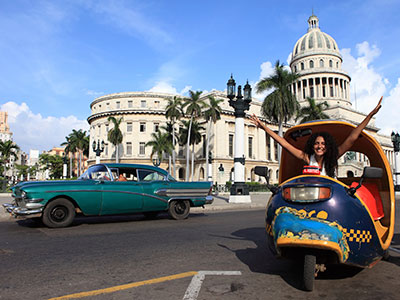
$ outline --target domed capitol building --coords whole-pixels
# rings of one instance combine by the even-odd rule
[[[308,31],[294,45],[290,65],[291,71],[299,74],[299,78],[290,87],[301,106],[308,105],[307,97],[314,98],[317,103],[326,101],[330,106],[324,111],[332,119],[341,120],[358,125],[366,115],[353,109],[350,97],[350,77],[342,68],[342,58],[336,41],[329,35],[320,30],[318,18],[313,14],[308,20]],[[91,115],[87,118],[90,125],[90,142],[105,141],[105,147],[100,157],[101,162],[115,162],[115,147],[107,140],[107,133],[114,125],[107,120],[111,116],[123,119],[120,128],[123,134],[123,141],[118,156],[121,163],[131,163],[152,164],[150,157],[152,149],[144,145],[152,139],[151,134],[159,130],[167,121],[165,113],[168,100],[182,95],[148,92],[125,92],[101,96],[91,103]],[[224,101],[220,103],[222,112],[221,119],[211,126],[210,150],[212,154],[212,180],[220,184],[233,180],[235,124],[234,112],[225,93],[220,91],[213,91],[200,95],[207,103],[209,95]],[[277,143],[262,130],[255,127],[249,120],[245,118],[245,181],[262,181],[254,172],[255,165],[269,166],[271,183],[277,183],[279,173]],[[360,176],[364,166],[368,165],[368,159],[363,154],[350,152],[340,158],[338,176],[342,177],[350,174]],[[202,142],[195,146],[195,155],[194,180],[206,180],[206,132],[202,132]],[[390,164],[394,166],[394,153],[390,137],[379,134],[373,118],[365,130],[378,140],[387,156]],[[176,172],[175,177],[179,180],[184,180],[186,173],[186,146],[176,145]],[[255,114],[272,129],[278,131],[278,126],[261,116],[261,102],[253,99],[247,115]],[[90,148],[89,164],[95,163],[96,153]],[[168,158],[161,163],[160,168],[168,169]],[[295,124],[293,120],[284,126],[284,131]],[[198,120],[206,129],[206,122],[203,118]]]

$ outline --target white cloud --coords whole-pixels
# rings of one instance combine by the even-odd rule
[[[178,94],[176,88],[172,86],[172,85],[167,82],[163,81],[158,81],[155,86],[150,89],[149,92],[156,92],[165,93]]]
[[[80,120],[73,116],[62,117],[58,118],[50,116],[44,117],[40,114],[33,113],[26,103],[19,104],[14,102],[8,102],[0,106],[0,110],[8,112],[8,123],[13,134],[13,140],[23,151],[27,152],[31,149],[44,150],[48,150],[53,147],[57,147],[65,141],[65,137],[74,129],[79,130],[79,129],[88,130],[89,126],[86,120]]]
[[[393,131],[400,129],[400,119],[397,112],[400,111],[400,103],[398,100],[400,97],[400,77],[394,88],[390,89],[391,85],[388,80],[381,74],[376,71],[373,65],[375,59],[379,57],[381,53],[380,49],[375,45],[370,45],[367,41],[356,45],[357,52],[356,57],[352,56],[350,49],[344,49],[341,51],[343,58],[343,69],[347,71],[351,77],[351,98],[353,103],[353,107],[362,112],[367,113],[373,109],[381,96],[384,96],[382,108],[376,116],[376,126],[381,128],[381,133],[389,135]]]
[[[154,86],[150,89],[147,91],[152,92],[166,93],[175,94],[184,95],[188,93],[188,91],[192,89],[192,86],[185,86],[179,93],[176,88],[166,81],[160,81],[158,82],[157,82],[155,86]],[[203,93],[205,93],[204,90]]]
[[[188,93],[190,89],[191,91],[192,87],[193,86],[185,86],[180,92],[181,95],[184,95]]]
[[[253,88],[253,97],[262,101],[263,101],[266,96],[271,92],[271,89],[263,92],[264,93],[257,93],[255,88],[259,81],[264,78],[270,76],[274,73],[274,65],[269,61],[265,62],[263,62],[260,66],[261,71],[260,73],[259,80],[255,83],[252,82],[250,83]]]
[[[379,57],[380,51],[375,44],[371,46],[366,41],[356,45],[357,55],[353,57],[350,49],[344,49],[341,51],[343,58],[343,69],[348,72],[351,77],[351,98],[353,103],[353,107],[358,110],[364,112],[368,112],[374,107],[381,96],[385,94],[387,88],[388,82],[384,77],[375,70],[372,64],[375,58]]]
[[[392,131],[399,132],[400,130],[400,117],[399,119],[400,103],[399,101],[400,97],[400,79],[399,77],[397,83],[393,89],[391,89],[388,96],[384,98],[383,105],[381,110],[378,114],[376,120],[377,126],[381,128],[381,132],[385,134],[390,135]]]

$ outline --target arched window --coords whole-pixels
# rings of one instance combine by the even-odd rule
[[[304,70],[304,63],[301,63],[301,70]]]
[[[314,63],[312,59],[309,64],[310,66],[310,68],[314,68]]]
[[[202,166],[200,169],[200,180],[204,180],[204,169]]]
[[[324,61],[321,59],[319,63],[319,64],[321,68],[324,67]]]
[[[297,66],[294,66],[294,71],[297,72]]]
[[[333,66],[333,61],[331,60],[329,60],[329,67],[332,68]]]
[[[180,168],[178,172],[178,176],[180,180],[184,180],[185,176],[185,172],[184,168]]]
[[[277,169],[276,172],[276,179],[279,180],[279,169]]]

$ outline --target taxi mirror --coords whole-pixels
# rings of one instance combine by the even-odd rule
[[[382,178],[383,174],[383,170],[382,168],[374,167],[365,167],[363,171],[362,177],[365,178],[375,179],[379,179]]]

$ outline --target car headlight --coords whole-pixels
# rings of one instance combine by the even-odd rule
[[[24,191],[21,192],[21,196],[23,199],[27,199],[28,197],[26,192]]]

